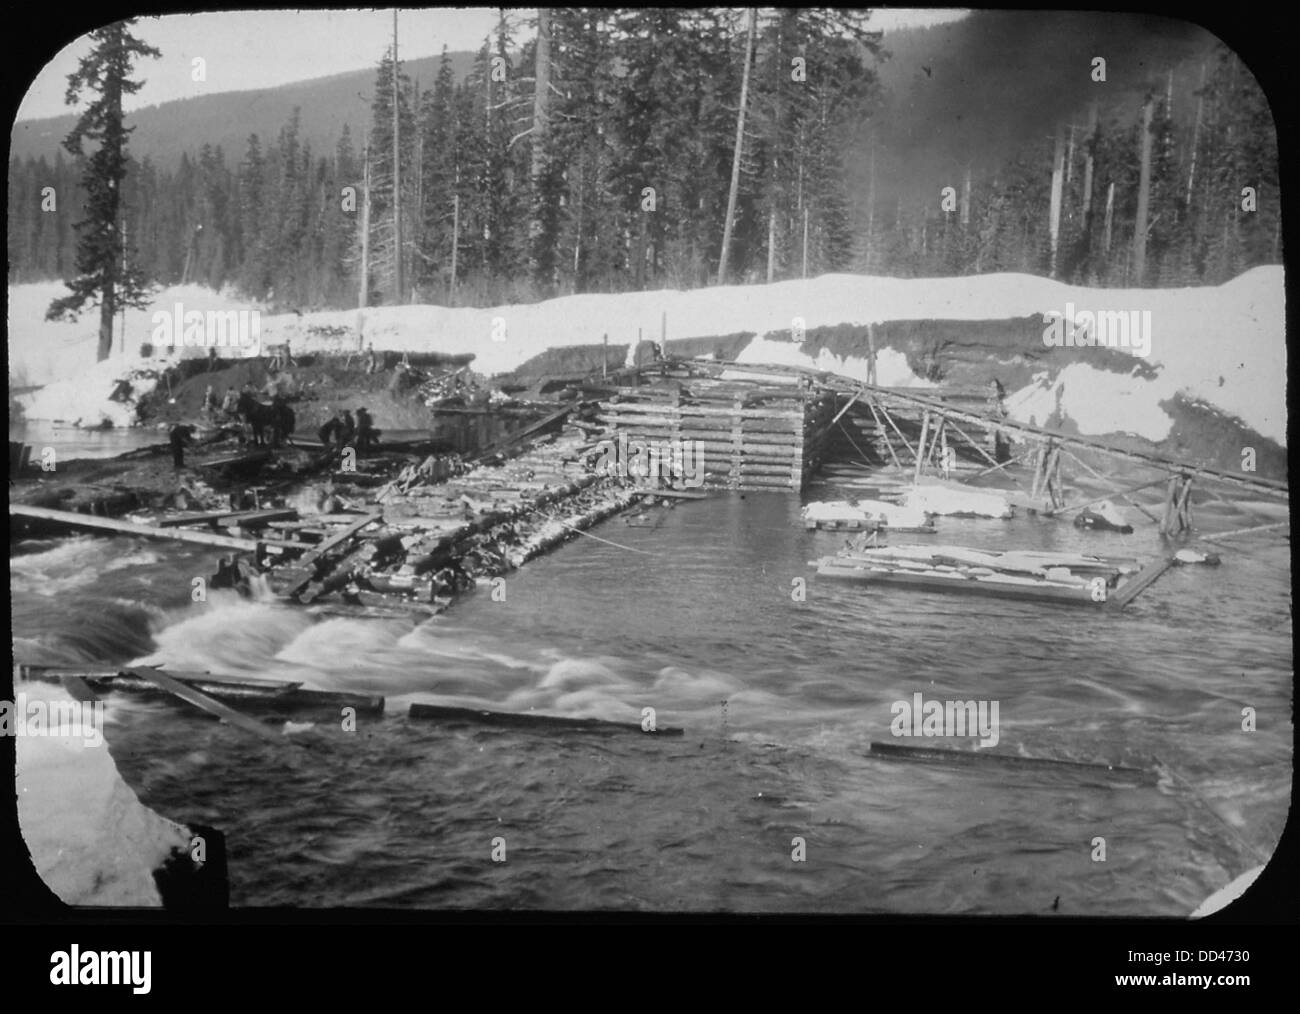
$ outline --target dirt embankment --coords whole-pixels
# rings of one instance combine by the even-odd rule
[[[887,322],[873,326],[875,349],[892,348],[904,354],[914,374],[947,386],[980,388],[997,378],[1009,393],[1027,385],[1044,372],[1053,377],[1070,364],[1082,363],[1096,370],[1153,380],[1158,368],[1121,350],[1092,347],[1047,347],[1042,340],[1044,326],[1040,316],[1004,320],[976,321],[927,320]],[[1124,419],[1115,418],[1115,432],[1106,438],[1119,446],[1230,471],[1242,469],[1244,448],[1255,449],[1255,474],[1280,481],[1287,478],[1287,450],[1205,402],[1179,394],[1158,404],[1174,422],[1168,437],[1158,442],[1124,433]],[[844,325],[808,331],[803,349],[814,358],[822,347],[839,356],[867,357],[871,346],[865,325]],[[1067,417],[1054,416],[1038,423],[1065,432],[1078,432],[1077,426]]]
[[[935,319],[885,322],[873,325],[870,339],[867,326],[847,324],[809,329],[800,350],[814,360],[823,348],[839,357],[867,358],[871,348],[901,351],[914,375],[951,387],[983,388],[996,378],[1008,393],[1021,389],[1046,372],[1051,377],[1075,362],[1123,376],[1151,379],[1157,375],[1157,367],[1122,350],[1092,347],[1047,347],[1042,340],[1044,328],[1041,316],[977,321]],[[1228,470],[1241,469],[1245,447],[1255,450],[1256,474],[1273,479],[1287,478],[1287,450],[1205,402],[1179,394],[1158,404],[1174,422],[1169,436],[1158,442],[1124,433],[1125,420],[1115,419],[1115,432],[1107,438],[1119,446]],[[553,349],[534,357],[501,379],[504,383],[538,389],[559,378],[571,378],[600,370],[602,358],[612,370],[623,367],[628,345],[615,346],[590,345]],[[732,360],[756,335],[746,332],[668,340],[667,354],[684,358],[711,354],[719,360]],[[1038,423],[1067,432],[1079,431],[1073,420],[1058,415]],[[765,335],[769,340],[793,339],[778,332]]]
[[[145,426],[201,420],[206,391],[210,385],[219,403],[230,388],[237,394],[248,387],[264,401],[269,397],[268,381],[276,380],[291,400],[299,434],[313,435],[318,427],[337,410],[366,407],[380,430],[430,429],[436,422],[420,390],[422,380],[436,378],[458,368],[452,363],[424,367],[414,374],[398,366],[401,356],[377,354],[377,371],[368,374],[365,354],[350,357],[303,355],[286,371],[272,372],[267,358],[219,360],[211,368],[206,360],[185,360],[169,373],[153,393],[145,397]]]

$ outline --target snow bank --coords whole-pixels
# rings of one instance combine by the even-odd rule
[[[936,515],[971,515],[995,518],[1009,518],[1014,514],[1006,495],[991,491],[979,491],[955,484],[949,485],[930,482],[923,482],[908,491],[904,503],[910,509]]]
[[[79,421],[83,427],[92,428],[107,423],[114,427],[129,427],[135,420],[135,397],[154,389],[157,381],[158,362],[134,357],[110,359],[95,363],[66,379],[53,382],[35,392],[18,398],[27,419]],[[130,404],[112,400],[111,396],[121,380],[127,380],[132,386],[132,399]]]
[[[929,519],[925,512],[904,506],[873,500],[856,500],[854,501],[818,501],[810,502],[802,508],[801,517],[806,521],[820,522],[867,521],[878,521],[885,526],[904,527],[920,527],[928,525]]]
[[[160,906],[162,902],[152,875],[175,849],[188,849],[192,838],[185,829],[146,808],[121,777],[102,737],[95,746],[80,723],[56,720],[60,735],[17,735],[16,788],[19,825],[38,875],[59,898],[71,905]],[[47,704],[52,718],[58,713],[52,706],[73,705],[74,699],[63,688],[24,682],[25,699]]]
[[[1009,398],[1015,418],[1045,417],[1057,398],[1084,433],[1130,431],[1159,440],[1172,424],[1156,404],[1179,391],[1208,402],[1278,443],[1285,443],[1285,341],[1283,268],[1258,267],[1221,286],[1177,289],[1087,289],[1021,273],[910,280],[838,274],[762,285],[713,287],[700,290],[574,295],[537,303],[479,309],[413,305],[262,317],[262,347],[289,340],[298,351],[321,351],[351,342],[358,326],[376,349],[475,354],[475,369],[488,374],[509,371],[548,348],[600,343],[606,334],[611,344],[635,342],[639,334],[658,339],[665,314],[670,339],[751,332],[759,336],[740,354],[741,361],[805,365],[866,379],[866,360],[822,351],[814,358],[786,338],[794,328],[926,319],[985,320],[1082,312],[1150,312],[1150,355],[1139,363],[1157,368],[1155,380],[1126,376],[1076,361],[1053,382],[1033,384]],[[30,383],[40,383],[93,364],[95,323],[88,315],[81,325],[51,325],[40,320],[50,299],[62,291],[59,285],[11,286],[11,377],[26,373]],[[154,305],[165,308],[181,298],[189,309],[246,308],[246,304],[192,286],[165,291]],[[927,386],[907,368],[903,355],[886,348],[878,361],[879,382],[893,386]],[[149,312],[128,312],[128,349],[147,338],[151,327]],[[1041,355],[1048,349],[1041,340],[1030,339],[1023,353]]]
[[[235,298],[230,292],[218,293],[197,285],[175,286],[162,290],[145,310],[128,309],[125,314],[125,355],[122,351],[121,316],[115,320],[113,354],[105,361],[97,361],[99,310],[93,307],[74,322],[50,322],[43,317],[51,302],[68,292],[61,282],[9,286],[8,346],[11,386],[46,385],[41,390],[17,398],[27,419],[80,421],[89,428],[107,422],[116,427],[129,427],[134,419],[134,397],[153,390],[157,380],[153,374],[170,360],[157,354],[151,360],[139,357],[140,346],[152,339],[155,312],[173,313],[177,302],[188,312],[256,308]],[[109,400],[119,381],[125,379],[132,383],[133,399],[131,405]],[[186,355],[203,355],[203,349],[186,350]]]
[[[1047,373],[1037,375],[1030,384],[1007,396],[1005,404],[1012,420],[1045,427],[1054,413],[1073,421],[1082,435],[1098,435],[1120,432],[1131,433],[1158,442],[1170,435],[1174,420],[1159,406],[1161,402],[1172,398],[1182,387],[1171,371],[1165,370],[1156,378],[1150,380],[1094,368],[1084,363],[1072,363],[1061,370],[1053,380]],[[1281,435],[1272,437],[1284,443],[1285,417],[1283,413]]]

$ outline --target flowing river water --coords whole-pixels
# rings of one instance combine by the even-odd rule
[[[505,602],[480,589],[427,623],[318,616],[220,591],[191,603],[191,577],[212,573],[212,550],[87,536],[16,545],[11,558],[15,658],[28,663],[112,665],[137,660],[229,675],[301,680],[312,687],[386,694],[386,715],[343,725],[293,723],[284,732],[312,749],[267,744],[179,704],[120,693],[108,696],[106,741],[122,774],[147,805],[178,821],[213,825],[227,833],[233,905],[919,913],[1050,913],[1069,915],[1181,915],[1272,851],[1286,820],[1291,778],[1292,643],[1288,546],[1255,538],[1223,550],[1222,567],[1175,567],[1122,613],[869,587],[817,577],[809,562],[842,546],[844,533],[806,531],[799,522],[800,495],[716,493],[631,526],[616,518],[582,536],[508,577]],[[912,764],[868,755],[872,740],[961,749],[973,742],[892,737],[892,704],[923,698],[998,701],[1000,753],[1139,766],[1161,761],[1177,776],[1142,785],[1101,773]],[[938,542],[993,548],[1019,547],[1149,556],[1160,548],[1149,524],[1132,536],[1080,531],[1059,522],[1020,518],[1009,521],[942,519]],[[653,706],[658,725],[684,728],[682,738],[441,725],[407,720],[407,705],[415,701],[637,722]],[[1199,510],[1197,523],[1218,530],[1247,523],[1225,507]],[[1255,708],[1257,731],[1242,732],[1242,708]],[[830,498],[841,492],[824,485],[803,498]],[[804,602],[793,595],[795,577],[808,581]]]

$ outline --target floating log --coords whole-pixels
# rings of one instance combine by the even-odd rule
[[[976,766],[986,765],[1017,770],[1040,770],[1111,775],[1153,784],[1157,781],[1157,773],[1153,770],[1094,762],[1071,761],[993,753],[988,750],[959,750],[878,742],[872,741],[869,747],[870,755],[892,759],[960,766]]]
[[[148,667],[153,672],[161,671],[176,681],[219,701],[233,701],[248,709],[272,709],[278,711],[295,711],[352,707],[359,713],[381,714],[385,708],[383,696],[304,689],[300,681],[284,681],[245,677],[227,677],[182,670],[160,670],[156,667]],[[19,672],[25,678],[64,683],[75,679],[95,692],[159,692],[163,690],[156,681],[130,669],[85,671],[50,666],[22,665]]]
[[[633,732],[645,736],[681,736],[685,733],[681,728],[659,727],[653,732],[645,731],[639,723],[613,721],[591,718],[576,718],[528,713],[515,713],[414,703],[410,706],[409,718],[415,720],[529,729],[539,731],[605,733]]]

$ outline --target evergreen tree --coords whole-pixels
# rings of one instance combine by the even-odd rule
[[[122,240],[120,224],[122,182],[126,176],[128,127],[123,124],[122,96],[135,94],[142,84],[128,77],[136,57],[160,57],[160,51],[137,40],[129,31],[132,21],[116,22],[88,33],[94,47],[68,78],[67,105],[75,105],[84,90],[90,89],[97,95],[64,141],[65,149],[80,157],[84,140],[99,141],[99,148],[89,159],[81,182],[87,193],[87,218],[78,223],[77,276],[67,283],[71,293],[52,302],[45,316],[53,320],[75,318],[89,302],[100,302],[98,360],[106,359],[111,351],[113,318],[119,305],[143,308],[148,302],[148,285],[131,255],[131,246]]]

